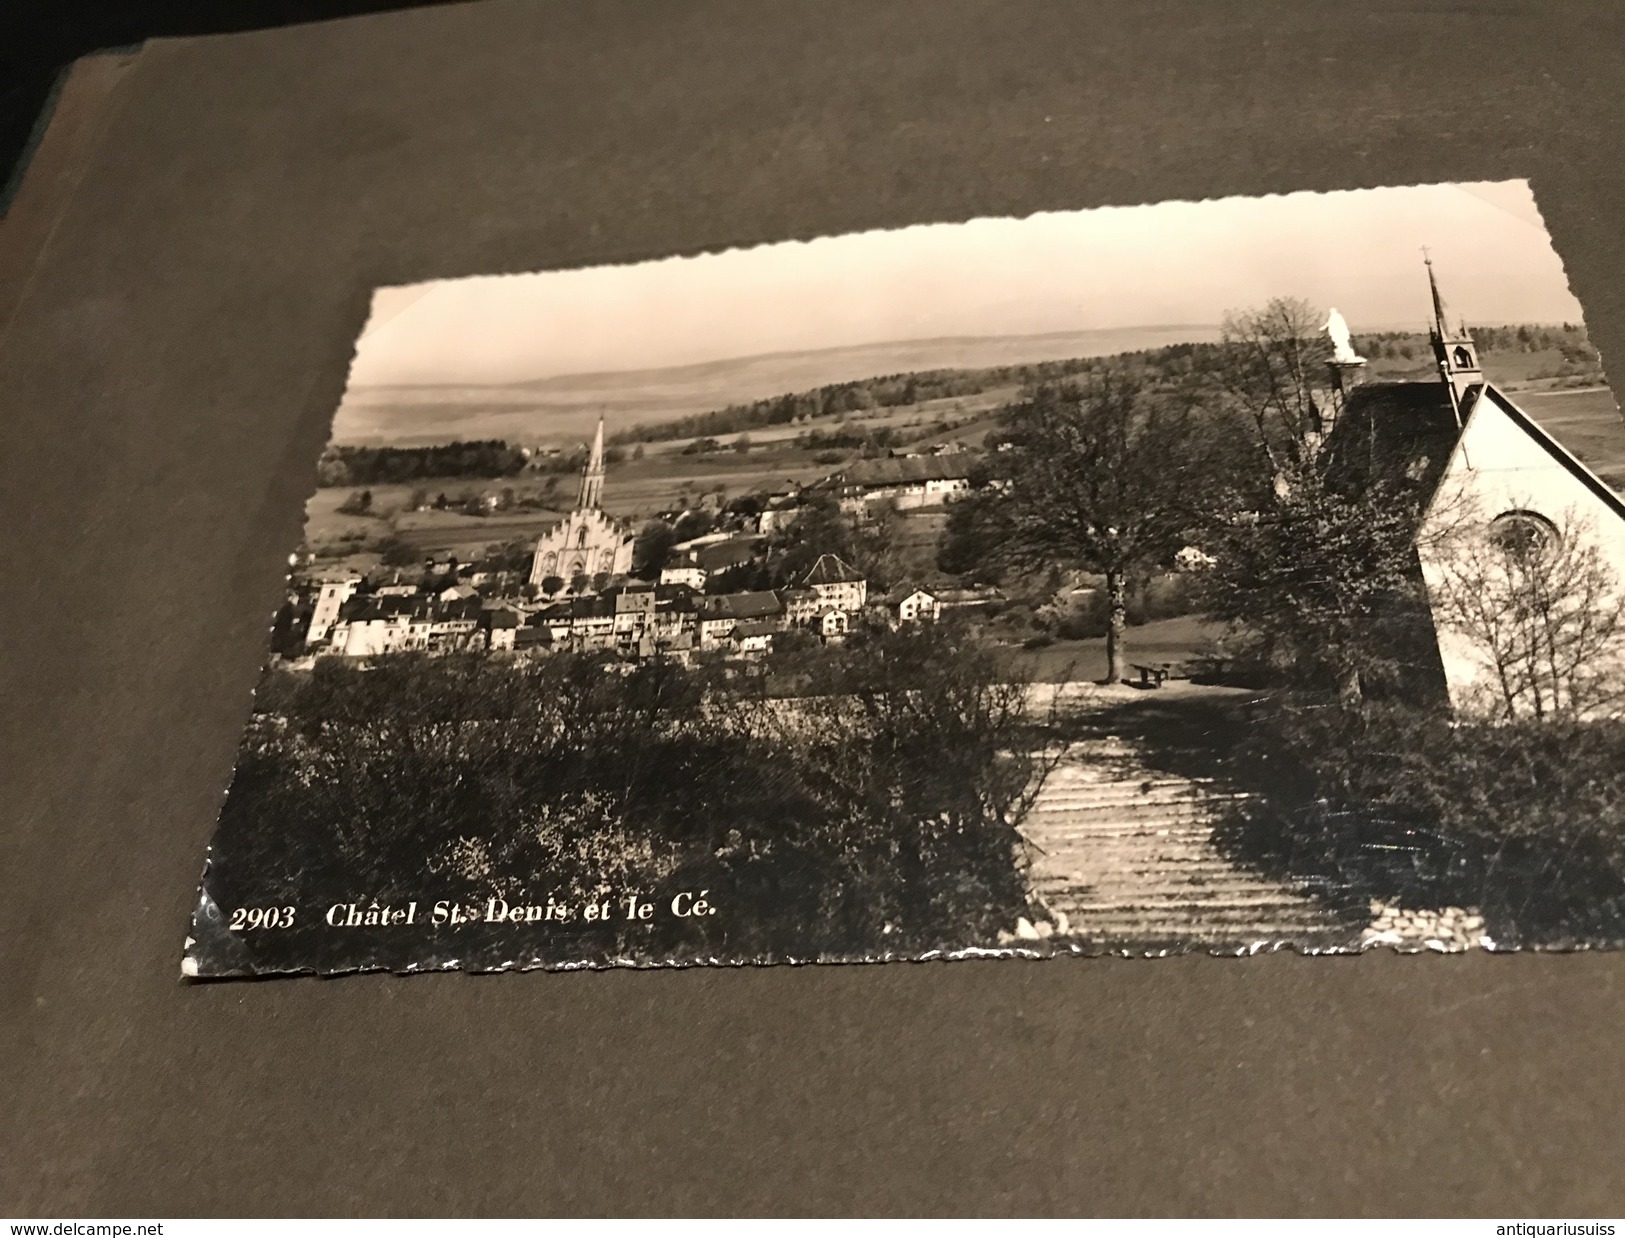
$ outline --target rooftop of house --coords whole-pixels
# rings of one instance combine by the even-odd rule
[[[803,584],[809,586],[862,582],[865,578],[862,574],[834,554],[821,554],[803,580]]]
[[[745,639],[750,637],[771,634],[774,630],[774,625],[764,620],[748,620],[737,623],[733,631],[733,638],[738,639]]]
[[[715,572],[749,562],[761,553],[761,539],[756,537],[736,538],[698,548],[693,555],[692,564],[710,572]]]
[[[707,597],[704,601],[702,617],[708,620],[730,619],[739,620],[759,619],[780,614],[783,608],[778,596],[769,590]]]
[[[479,618],[482,608],[481,599],[476,595],[460,597],[450,601],[441,602],[435,609],[434,616],[437,620],[444,621],[474,620]]]
[[[940,455],[918,456],[891,456],[857,461],[818,484],[822,487],[880,487],[893,485],[969,479],[974,469],[978,456],[969,452],[956,452]]]
[[[645,613],[654,609],[656,602],[656,595],[652,588],[627,589],[616,591],[613,596],[614,613]]]
[[[685,584],[669,583],[658,585],[655,591],[656,608],[660,610],[679,611],[691,611],[695,609],[696,601],[701,595],[691,587]]]
[[[413,615],[417,613],[427,614],[429,607],[428,599],[405,595],[390,594],[386,595],[363,595],[353,596],[343,603],[339,612],[339,622],[366,622]]]
[[[935,600],[937,596],[936,592],[911,581],[903,581],[887,592],[884,600],[892,604],[898,604],[917,594],[922,594]]]
[[[976,585],[968,587],[946,588],[936,591],[935,596],[938,601],[947,605],[966,605],[990,602],[1002,599],[1004,595],[997,587],[986,585]]]

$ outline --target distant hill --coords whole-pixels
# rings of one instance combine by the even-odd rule
[[[1024,336],[966,337],[894,342],[825,350],[768,354],[671,368],[560,376],[519,384],[480,386],[427,385],[354,388],[347,392],[336,415],[332,437],[335,444],[412,446],[460,440],[502,439],[512,443],[575,443],[589,436],[601,412],[611,433],[639,424],[651,425],[737,404],[857,379],[921,371],[986,368],[1072,358],[1104,356],[1179,343],[1211,342],[1219,337],[1217,325],[1164,325]]]

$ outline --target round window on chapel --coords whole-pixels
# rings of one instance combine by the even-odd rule
[[[1543,557],[1558,545],[1560,536],[1556,525],[1544,516],[1531,511],[1516,510],[1504,513],[1493,520],[1491,527],[1491,537],[1495,545],[1509,556],[1523,560]]]

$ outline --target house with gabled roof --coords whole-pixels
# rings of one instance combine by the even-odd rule
[[[832,606],[825,606],[809,620],[809,625],[825,643],[841,643],[849,633],[851,617],[848,611]]]
[[[766,621],[776,627],[782,622],[783,607],[777,595],[770,591],[754,591],[705,597],[701,603],[698,613],[698,630],[701,649],[714,648],[726,642],[739,622]]]
[[[934,621],[940,617],[941,605],[936,593],[912,582],[903,582],[888,592],[884,598],[889,618],[899,625]]]
[[[431,602],[425,598],[397,595],[355,595],[342,604],[337,620],[330,630],[326,652],[353,658],[364,658],[390,653],[428,648],[433,624]]]
[[[1625,500],[1483,374],[1475,343],[1463,322],[1451,328],[1432,265],[1427,264],[1434,315],[1430,337],[1441,378],[1432,382],[1361,383],[1363,361],[1344,345],[1333,361],[1335,419],[1324,446],[1332,474],[1357,487],[1378,481],[1414,502],[1418,514],[1414,543],[1428,614],[1396,617],[1395,632],[1409,637],[1402,663],[1412,679],[1462,712],[1478,712],[1491,700],[1506,714],[1519,711],[1516,688],[1495,681],[1498,673],[1481,642],[1456,621],[1463,559],[1479,547],[1519,553],[1549,553],[1565,539],[1582,539],[1615,587],[1608,605],[1616,610],[1625,599]],[[1625,665],[1619,668],[1625,691]]]
[[[862,611],[867,598],[867,580],[862,574],[835,554],[821,554],[799,584],[814,591],[820,607],[831,606],[851,612]]]
[[[729,638],[736,652],[743,654],[758,654],[770,652],[777,624],[764,620],[748,620],[736,624]]]
[[[521,616],[515,610],[505,607],[495,607],[482,611],[480,626],[485,635],[487,649],[491,651],[513,650],[515,644],[516,635],[521,625]]]
[[[853,514],[860,514],[869,504],[888,501],[901,510],[941,506],[971,491],[977,457],[970,452],[951,452],[944,454],[876,457],[857,461],[809,488],[834,494],[843,510]]]

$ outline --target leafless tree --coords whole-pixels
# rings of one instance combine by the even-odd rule
[[[1436,546],[1433,588],[1436,623],[1472,651],[1482,687],[1462,704],[1470,712],[1510,720],[1592,716],[1616,711],[1625,701],[1625,625],[1620,612],[1619,581],[1597,548],[1591,522],[1570,512],[1553,524],[1529,512],[1464,524]]]
[[[1275,480],[1291,481],[1315,464],[1325,427],[1321,403],[1331,352],[1330,342],[1320,325],[1324,315],[1306,302],[1295,298],[1274,298],[1261,308],[1228,312],[1223,322],[1218,364],[1214,376],[1228,400],[1255,429],[1257,447]]]
[[[1192,443],[1195,430],[1189,406],[1147,391],[1134,378],[1107,370],[1083,383],[1039,388],[1012,411],[1011,432],[1018,449],[1009,453],[1007,482],[1002,499],[1006,558],[1030,570],[1067,564],[1104,575],[1108,600],[1107,681],[1120,681],[1127,673],[1124,642],[1127,582],[1132,572],[1166,563],[1187,543],[1206,490],[1193,482]]]

